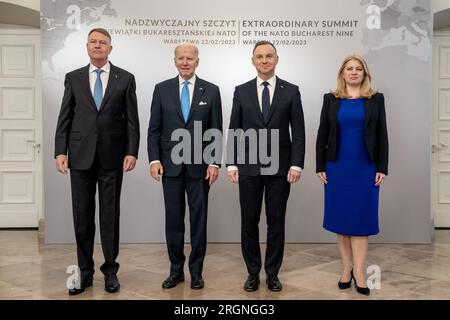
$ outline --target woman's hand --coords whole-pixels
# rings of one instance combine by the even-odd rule
[[[321,180],[324,184],[327,184],[327,177],[325,172],[318,172],[317,175]]]
[[[376,174],[375,181],[375,186],[379,186],[384,182],[386,175],[382,173],[377,172]]]

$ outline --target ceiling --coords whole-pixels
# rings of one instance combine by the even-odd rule
[[[0,1],[0,24],[9,25],[15,25],[26,26],[36,28],[40,28],[39,0],[15,0],[13,1]],[[434,13],[433,28],[435,30],[450,30],[450,7]],[[439,7],[434,8],[438,10],[446,7],[443,5]]]

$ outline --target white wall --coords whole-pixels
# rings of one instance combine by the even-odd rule
[[[40,11],[40,0],[3,0],[5,1],[0,1],[2,2],[9,3],[21,6],[32,9],[38,11]]]
[[[450,8],[450,0],[432,0],[431,3],[431,8],[433,13],[434,13]]]

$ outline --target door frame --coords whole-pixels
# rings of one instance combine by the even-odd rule
[[[439,169],[437,164],[439,156],[439,153],[433,154],[433,148],[439,148],[439,137],[438,133],[439,129],[435,127],[435,117],[439,112],[439,86],[437,82],[439,78],[439,63],[440,59],[439,54],[439,47],[436,47],[436,43],[435,39],[443,37],[450,39],[450,30],[445,30],[441,31],[433,31],[433,40],[432,53],[433,57],[432,70],[432,112],[433,112],[431,133],[432,137],[432,150],[430,150],[432,159],[431,164],[431,215],[433,226],[436,228],[450,228],[450,222],[443,225],[444,221],[442,221],[437,217],[436,212],[439,211],[438,205],[439,197],[438,193],[439,189],[438,184],[439,183],[438,174]]]
[[[38,162],[35,167],[35,174],[34,193],[35,205],[38,212],[36,227],[42,230],[44,226],[45,216],[44,210],[43,183],[43,159],[44,161],[42,144],[43,138],[43,123],[42,100],[42,71],[41,48],[41,30],[33,28],[17,26],[3,27],[0,24],[0,35],[3,36],[18,36],[16,37],[27,36],[36,37],[38,41],[33,44],[34,52],[34,66],[35,78],[34,86],[35,108],[35,141],[34,143],[39,145],[38,150],[35,150],[35,157],[39,156]],[[14,165],[12,165],[10,169],[14,169]]]

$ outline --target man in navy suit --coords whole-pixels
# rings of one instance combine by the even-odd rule
[[[259,273],[261,269],[261,256],[259,242],[259,225],[263,196],[265,194],[265,205],[268,229],[267,234],[267,245],[264,268],[266,273],[268,289],[272,291],[282,291],[282,285],[277,276],[282,263],[285,237],[285,214],[291,184],[299,181],[304,163],[305,145],[305,134],[303,113],[300,94],[298,87],[275,76],[275,69],[278,62],[277,50],[271,42],[261,41],[254,46],[252,62],[257,72],[257,78],[235,88],[229,128],[231,133],[241,129],[246,135],[229,135],[227,151],[232,151],[232,155],[227,154],[227,165],[228,177],[232,183],[238,183],[241,209],[241,243],[243,255],[249,275],[244,285],[245,291],[256,291],[259,287]],[[267,150],[272,158],[271,164],[261,157],[261,150]],[[251,137],[250,131],[255,131],[256,141],[249,142],[245,137]],[[267,142],[260,138],[267,133]],[[245,150],[245,155],[238,154],[238,150]],[[256,161],[252,161],[252,154],[257,154]]]
[[[112,293],[118,291],[120,286],[117,276],[119,265],[116,261],[119,251],[119,235],[120,197],[123,173],[134,169],[138,153],[139,141],[139,122],[138,117],[135,80],[132,74],[111,64],[107,58],[112,50],[110,33],[106,30],[99,27],[88,32],[87,51],[90,58],[90,64],[67,74],[64,83],[65,89],[55,135],[55,148],[56,168],[60,173],[67,174],[67,169],[70,168],[73,214],[77,248],[78,263],[81,273],[80,287],[69,289],[69,295],[75,295],[83,292],[92,285],[94,270],[93,252],[95,231],[95,197],[97,184],[99,192],[99,215],[102,246],[105,262],[100,268],[105,276],[105,290]]]
[[[165,228],[168,253],[171,265],[169,277],[163,281],[162,287],[166,289],[175,287],[179,283],[184,281],[184,267],[185,257],[183,251],[184,246],[185,216],[185,193],[187,194],[189,207],[191,246],[189,265],[192,289],[201,289],[205,286],[202,276],[203,263],[206,251],[206,238],[208,195],[210,186],[217,180],[221,159],[221,137],[219,143],[220,147],[209,157],[202,157],[208,143],[203,141],[203,135],[208,130],[214,129],[221,134],[222,128],[222,119],[221,100],[219,88],[215,85],[197,77],[195,71],[199,63],[198,50],[194,45],[183,44],[176,47],[174,61],[179,73],[176,77],[157,84],[154,90],[148,132],[148,153],[150,164],[150,174],[158,182],[162,176],[162,181],[166,214]],[[188,133],[189,139],[186,143],[191,146],[191,150],[182,150],[183,160],[175,159],[179,152],[175,152],[180,142],[172,135],[177,131],[181,131]],[[200,139],[200,146],[196,150],[195,143]]]

